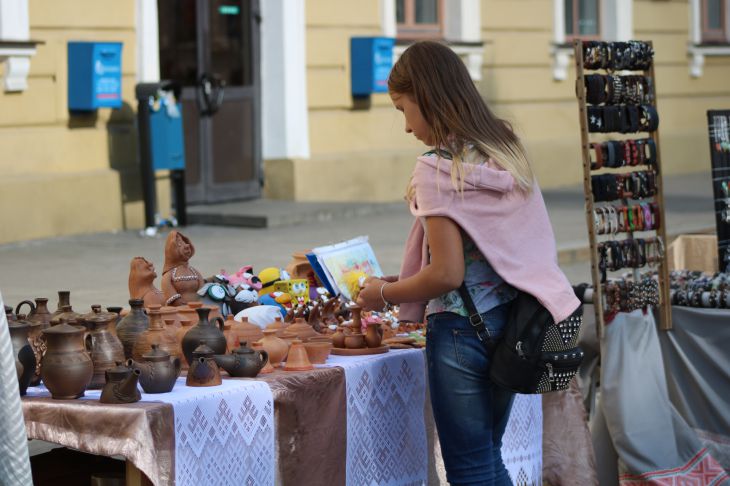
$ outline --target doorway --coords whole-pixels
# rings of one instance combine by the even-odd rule
[[[186,165],[186,196],[189,203],[213,203],[225,201],[260,198],[262,185],[261,154],[259,27],[260,20],[258,0],[158,0],[160,67],[160,78],[181,83]]]

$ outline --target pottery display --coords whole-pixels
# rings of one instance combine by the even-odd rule
[[[47,349],[42,359],[41,370],[42,380],[54,399],[73,399],[83,396],[85,390],[91,381],[93,374],[93,364],[91,358],[85,349],[85,341],[86,329],[80,326],[72,326],[62,320],[61,324],[43,330],[42,335],[46,342]]]
[[[204,341],[200,341],[198,346],[193,351],[189,370],[187,374],[186,383],[187,386],[203,387],[220,385],[222,381],[219,368],[214,358],[215,351],[206,345]]]
[[[51,314],[47,307],[48,298],[36,298],[34,303],[27,300],[20,302],[16,307],[15,314],[18,314],[23,305],[27,304],[31,310],[26,319],[31,325],[28,339],[33,350],[36,361],[36,369],[30,385],[37,386],[41,381],[41,374],[42,358],[46,348],[45,342],[42,338],[42,331],[50,326],[50,320]]]
[[[344,347],[350,349],[357,349],[366,347],[365,337],[361,332],[357,331],[345,336],[344,341]]]
[[[259,372],[259,374],[266,374],[274,372],[275,370],[271,363],[269,359],[267,359],[265,364],[263,368]],[[253,342],[250,347],[256,351],[265,351],[264,347],[263,347],[262,343],[258,342]]]
[[[145,313],[143,308],[144,302],[140,299],[131,299],[129,302],[131,308],[130,312],[119,321],[116,326],[116,333],[124,348],[125,359],[131,358],[133,353],[134,344],[138,336],[149,327],[149,320]]]
[[[319,334],[309,325],[305,319],[299,317],[294,319],[294,323],[290,325],[286,329],[287,333],[296,335],[300,339],[305,342],[308,338],[319,336]]]
[[[217,364],[222,368],[232,377],[247,377],[252,378],[257,376],[260,371],[268,361],[268,353],[264,350],[256,351],[248,347],[244,343],[232,349],[231,354],[223,355],[215,355],[214,358]]]
[[[262,331],[264,335],[260,342],[268,354],[269,360],[273,367],[277,367],[286,357],[289,350],[289,344],[285,341],[277,336],[277,329],[266,329]]]
[[[25,395],[27,389],[34,375],[36,367],[36,362],[32,347],[30,345],[28,338],[31,327],[31,324],[25,320],[25,316],[21,314],[17,319],[8,322],[8,326],[11,340],[20,393],[21,396]]]
[[[249,322],[248,317],[242,317],[240,322],[235,320],[232,326],[232,330],[240,341],[241,342],[253,343],[263,338],[263,333],[260,327]]]
[[[295,340],[290,347],[284,368],[285,371],[304,371],[313,369],[313,366],[309,360],[307,351],[300,340]]]
[[[345,348],[345,337],[350,332],[346,332],[346,328],[340,325],[338,326],[336,331],[332,336],[332,340],[334,348]]]
[[[102,403],[115,404],[133,403],[141,400],[141,394],[137,386],[138,380],[141,374],[140,369],[125,367],[121,362],[117,362],[115,366],[105,371],[105,375],[106,381],[103,387],[99,401]]]
[[[63,320],[72,325],[83,325],[82,315],[74,311],[73,310],[71,305],[63,305],[60,310],[61,312],[52,317],[50,321],[50,326],[55,326],[61,323],[62,319]]]
[[[330,354],[333,346],[331,340],[330,342],[324,341],[308,341],[303,343],[307,353],[309,360],[312,364],[324,364],[327,358]]]
[[[189,239],[174,229],[169,234],[166,241],[164,254],[165,258],[162,276],[162,290],[165,300],[164,305],[178,306],[197,301],[199,297],[197,291],[204,283],[203,275],[188,263],[194,254],[195,250]]]
[[[141,362],[130,360],[126,363],[140,370],[141,374],[139,380],[141,386],[145,393],[166,393],[171,391],[174,387],[175,383],[181,372],[181,362],[180,358],[172,356],[167,352],[162,349],[156,344],[152,344],[151,350],[147,353],[143,355],[143,361]]]
[[[134,343],[132,353],[132,359],[139,361],[143,361],[143,355],[150,352],[153,344],[157,344],[160,349],[176,357],[182,358],[179,354],[179,349],[176,330],[173,328],[169,328],[163,323],[160,311],[160,306],[155,304],[148,307],[148,314],[149,324],[148,328],[138,335]]]
[[[209,318],[210,309],[203,307],[195,309],[198,315],[198,322],[187,331],[182,339],[182,347],[183,353],[189,365],[192,365],[193,352],[201,341],[205,341],[208,347],[212,348],[214,354],[225,354],[226,348],[226,339],[223,330],[224,320],[218,316],[211,321]],[[214,323],[218,324],[217,328]]]
[[[84,319],[89,333],[86,338],[86,349],[90,354],[93,365],[93,376],[88,388],[93,389],[102,388],[106,382],[106,371],[114,367],[115,363],[124,361],[124,350],[121,342],[116,336],[112,334],[110,329],[116,320],[116,315],[109,312],[101,312],[100,306],[91,306],[95,308],[93,313]]]
[[[70,299],[70,291],[64,290],[58,292],[58,302],[56,310],[51,314],[51,321],[63,312],[63,306],[71,306]]]
[[[365,340],[367,347],[372,348],[376,348],[380,346],[382,341],[382,324],[379,322],[372,322],[367,324],[366,329]]]
[[[134,257],[130,263],[130,271],[128,280],[129,296],[130,299],[139,299],[144,301],[144,306],[148,307],[152,305],[164,305],[165,299],[162,292],[154,286],[154,280],[157,276],[153,263],[142,257]]]

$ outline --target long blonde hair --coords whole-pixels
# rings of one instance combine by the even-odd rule
[[[431,127],[435,147],[447,149],[452,155],[451,177],[454,188],[462,187],[468,170],[465,165],[491,158],[497,165],[512,174],[518,188],[526,193],[531,192],[534,182],[534,175],[523,146],[508,122],[497,117],[493,114],[479,93],[464,63],[448,46],[432,41],[421,41],[413,44],[405,50],[393,67],[388,79],[389,92],[411,96],[419,107],[425,120]],[[411,187],[406,195],[410,199]]]

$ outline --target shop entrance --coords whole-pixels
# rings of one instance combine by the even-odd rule
[[[261,135],[260,108],[259,15],[258,0],[158,0],[160,67],[160,78],[176,81],[183,85],[182,96],[186,166],[186,194],[189,203],[206,203],[257,198],[261,196]]]

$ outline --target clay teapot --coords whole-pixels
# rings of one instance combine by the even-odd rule
[[[36,298],[34,303],[28,300],[20,302],[16,307],[15,314],[19,314],[21,307],[25,304],[30,307],[30,311],[27,315],[26,321],[31,324],[28,339],[33,351],[36,361],[36,369],[30,385],[35,386],[39,385],[41,381],[41,368],[42,358],[46,350],[46,344],[42,337],[42,331],[50,326],[50,322],[51,314],[47,307],[48,298]]]
[[[130,312],[119,321],[116,327],[117,335],[123,346],[124,350],[125,358],[128,359],[132,357],[134,345],[138,336],[149,327],[149,320],[143,310],[144,301],[140,299],[131,299],[129,302],[131,308]]]
[[[51,321],[52,321],[63,312],[63,306],[70,306],[70,291],[64,290],[58,292],[58,302],[56,310],[51,314]]]
[[[23,396],[34,375],[36,367],[35,356],[28,340],[28,334],[32,326],[25,320],[25,316],[21,314],[16,320],[10,321],[8,323],[16,369],[19,387],[20,395]]]
[[[275,371],[269,359],[267,359],[265,364],[263,368],[259,372],[259,374],[266,374],[271,373]],[[263,345],[259,342],[252,342],[250,347],[256,351],[265,351]]]
[[[173,357],[167,352],[162,349],[156,344],[152,344],[151,351],[143,355],[144,362],[128,360],[127,365],[139,369],[141,373],[139,381],[145,393],[166,393],[171,391],[174,387],[176,380],[179,376],[181,371],[181,360],[177,357]]]
[[[101,312],[100,306],[92,306],[97,308],[98,312],[94,312],[91,316],[85,318],[86,328],[90,331],[86,338],[86,348],[90,355],[93,363],[94,371],[92,380],[88,387],[90,389],[98,389],[103,387],[106,381],[106,371],[114,367],[116,362],[124,362],[124,350],[121,342],[110,330],[111,325],[115,323],[116,319],[116,315],[108,312]]]
[[[225,355],[215,355],[214,359],[218,365],[222,368],[232,377],[247,377],[252,378],[257,376],[260,371],[268,361],[268,354],[265,350],[257,351],[245,346],[245,341],[243,344],[233,349],[231,354]]]
[[[181,357],[179,354],[177,335],[174,328],[170,328],[163,324],[159,305],[151,305],[148,310],[149,327],[137,336],[133,348],[132,355],[132,359],[139,361],[143,360],[143,355],[150,352],[152,344],[157,344],[164,351],[175,357]]]
[[[192,358],[187,375],[186,382],[186,386],[202,387],[221,385],[222,381],[219,368],[214,358],[215,351],[208,346],[204,341],[200,341],[199,344],[192,353]]]
[[[42,379],[54,399],[74,399],[83,396],[85,390],[91,381],[93,374],[93,363],[85,348],[85,342],[86,328],[79,326],[72,326],[62,320],[61,324],[42,330],[43,336],[47,344],[47,349],[42,359],[41,372]]]
[[[121,362],[117,362],[115,367],[105,371],[106,382],[103,387],[99,401],[102,403],[112,404],[133,403],[141,400],[141,394],[137,386],[138,380],[141,373],[139,369],[123,366]]]
[[[213,350],[213,354],[225,354],[226,348],[226,339],[223,333],[224,323],[223,319],[219,317],[214,318],[213,322],[218,323],[220,329],[213,324],[209,319],[210,308],[201,307],[196,309],[199,319],[196,325],[192,327],[187,331],[182,340],[182,349],[186,360],[192,367],[193,352],[202,340]]]

